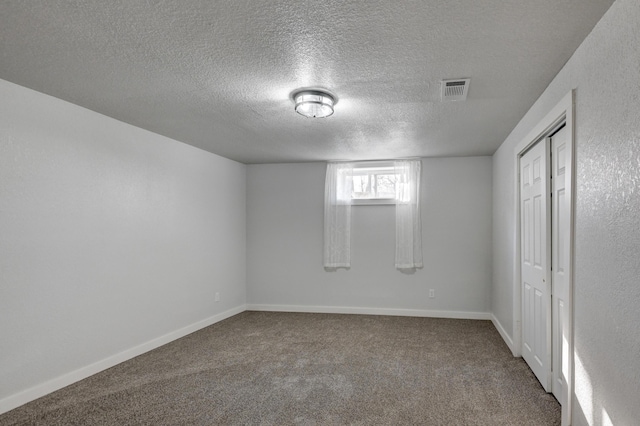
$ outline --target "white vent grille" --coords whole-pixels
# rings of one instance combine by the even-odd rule
[[[441,83],[441,95],[442,101],[462,101],[466,100],[469,86],[470,82],[470,79],[457,79],[453,80],[443,80]]]

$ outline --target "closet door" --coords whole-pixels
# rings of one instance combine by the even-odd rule
[[[551,365],[551,339],[550,278],[550,238],[548,226],[549,220],[549,209],[547,198],[549,187],[547,160],[548,139],[545,139],[534,145],[520,158],[520,215],[521,255],[522,319],[522,352],[524,358],[546,391],[550,391]]]
[[[570,242],[570,217],[571,203],[567,186],[570,182],[568,162],[570,160],[568,130],[564,127],[551,137],[551,162],[552,190],[551,194],[552,214],[552,336],[552,391],[562,406],[565,404],[566,389],[568,373],[569,339],[569,298]]]

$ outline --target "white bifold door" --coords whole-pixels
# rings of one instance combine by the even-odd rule
[[[520,212],[522,315],[522,352],[524,358],[546,391],[553,393],[562,405],[565,401],[569,353],[568,348],[569,283],[570,253],[570,217],[571,201],[567,190],[570,180],[568,173],[569,150],[568,131],[564,127],[532,146],[520,159]]]
[[[568,191],[570,183],[569,170],[570,147],[569,140],[569,132],[565,126],[551,137],[551,187],[552,255],[552,366],[552,392],[561,404],[565,405],[565,399],[568,394],[566,390],[569,365],[569,320],[570,284],[569,286],[570,254],[571,198]]]
[[[542,140],[527,151],[520,159],[521,270],[522,302],[522,349],[523,357],[546,390],[550,390],[551,355],[550,264],[550,249],[546,246],[550,240],[548,233],[549,212],[547,198],[549,179],[547,179],[547,140]]]

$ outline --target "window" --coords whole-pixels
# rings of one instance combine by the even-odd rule
[[[352,175],[352,191],[351,198],[353,204],[395,204],[396,192],[396,185],[398,178],[393,163],[387,162],[382,163],[370,163],[354,164]]]
[[[338,268],[350,268],[351,208],[353,204],[395,204],[396,222],[396,268],[400,270],[414,270],[423,266],[422,253],[420,202],[421,160],[417,159],[382,162],[370,162],[362,163],[344,162],[328,163],[325,182],[324,227],[324,267],[328,270],[334,270]]]

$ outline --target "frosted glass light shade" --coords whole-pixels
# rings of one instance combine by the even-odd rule
[[[333,107],[335,102],[333,97],[327,93],[318,91],[304,91],[297,93],[294,97],[296,112],[306,117],[313,118],[323,118],[332,115],[334,111]]]

